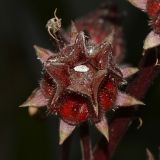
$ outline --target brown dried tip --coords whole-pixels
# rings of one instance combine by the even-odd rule
[[[99,122],[95,124],[96,128],[102,133],[108,142],[109,142],[109,128],[107,120],[105,116],[103,116],[102,120]]]

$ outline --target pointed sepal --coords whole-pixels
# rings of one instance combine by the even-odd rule
[[[38,60],[39,58],[41,62],[44,63],[46,62],[49,57],[54,55],[55,54],[50,51],[46,49],[39,47],[35,45],[34,44],[34,48],[36,52],[36,54],[38,58]]]
[[[49,75],[53,78],[54,81],[56,81],[56,83],[61,83],[62,86],[65,86],[69,84],[69,78],[68,65],[67,65],[63,63],[57,63],[47,62],[45,66],[45,69]]]
[[[147,147],[146,150],[147,160],[155,160],[154,156],[153,155],[149,149]]]
[[[107,69],[108,66],[110,66],[113,60],[112,55],[112,49],[111,45],[104,43],[103,43],[99,46],[98,46],[96,50],[98,51],[96,52],[95,50],[95,55],[94,53],[91,57],[91,63],[98,69],[104,70],[102,69]]]
[[[74,54],[72,58],[75,59],[75,62],[77,66],[77,62],[85,62],[87,58],[86,51],[87,49],[86,48],[85,37],[84,32],[80,32],[77,36],[75,41],[74,48]]]
[[[105,116],[103,116],[100,122],[96,123],[95,125],[98,130],[102,133],[109,143],[109,128],[107,120]]]
[[[102,81],[107,73],[107,71],[105,70],[102,70],[98,71],[93,80],[92,84],[93,96],[93,100],[92,100],[94,104],[93,106],[95,114],[98,116],[98,109],[99,111],[98,104],[98,93],[99,87]]]
[[[159,35],[155,33],[153,32],[155,31],[151,31],[147,36],[144,42],[143,50],[144,49],[145,50],[156,47],[160,45],[160,35]]]
[[[139,69],[135,67],[126,66],[122,66],[121,68],[120,66],[120,71],[122,72],[123,76],[123,78],[127,78],[133,75],[139,71]]]
[[[60,145],[64,143],[64,142],[72,133],[75,128],[75,126],[67,124],[67,123],[62,120],[60,120],[59,135],[59,143]]]
[[[130,107],[128,106],[139,105],[146,105],[141,101],[137,100],[137,99],[125,93],[123,93],[119,91],[118,92],[118,93],[115,105],[119,106]]]
[[[47,105],[48,103],[48,99],[45,98],[40,88],[38,88],[34,90],[29,98],[21,105],[18,107],[29,107],[30,106],[39,108],[37,107],[43,107]]]
[[[144,11],[146,11],[147,4],[147,0],[128,0],[132,5]]]
[[[70,42],[72,44],[74,44],[77,36],[78,35],[78,31],[74,22],[72,20],[71,25],[70,38],[71,39]]]

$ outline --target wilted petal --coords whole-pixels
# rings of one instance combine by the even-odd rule
[[[104,117],[103,117],[101,121],[95,124],[96,128],[104,135],[108,142],[109,140],[109,131],[107,119]]]
[[[49,57],[54,55],[55,54],[50,51],[46,49],[39,47],[35,45],[34,46],[36,53],[37,57],[39,58],[42,63],[46,62]]]
[[[131,4],[138,8],[139,8],[144,11],[146,10],[147,2],[147,0],[128,0]]]
[[[39,108],[37,107],[43,107],[47,105],[48,101],[48,99],[46,99],[42,93],[41,89],[38,88],[34,90],[29,98],[21,105],[18,107],[26,107],[31,106]]]
[[[60,145],[63,144],[63,143],[71,134],[75,128],[75,126],[71,125],[70,125],[66,123],[62,120],[60,120],[60,124],[59,133],[60,137],[59,142]]]
[[[140,105],[146,105],[141,101],[140,101],[135,98],[131,96],[126,94],[119,91],[117,97],[115,105],[120,106],[124,106],[128,107],[126,106]]]
[[[151,48],[156,47],[160,45],[160,36],[157,34],[153,32],[155,31],[151,31],[147,36],[144,42],[144,44],[143,49],[146,50]]]
[[[121,67],[120,70],[122,73],[123,74],[123,78],[127,78],[131,76],[139,71],[139,69],[135,67],[131,67],[127,66],[125,67]]]
[[[154,156],[153,155],[147,147],[146,152],[147,156],[147,160],[155,160]]]

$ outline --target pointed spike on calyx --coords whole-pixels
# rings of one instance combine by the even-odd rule
[[[155,31],[151,31],[147,36],[144,42],[143,50],[144,49],[145,50],[156,47],[160,45],[160,35],[159,35],[155,33],[153,32]]]
[[[147,4],[147,0],[128,0],[132,5],[144,11],[146,11]]]
[[[120,71],[122,72],[123,76],[123,78],[127,78],[133,75],[139,71],[139,69],[135,67],[126,66],[122,67],[124,66],[120,67]]]
[[[100,122],[96,123],[95,125],[98,130],[102,133],[108,142],[109,142],[109,128],[107,120],[105,116],[103,116]]]
[[[76,38],[75,44],[79,46],[79,45],[83,45],[85,48],[85,37],[84,32],[81,31],[81,33],[80,31]]]
[[[52,52],[46,49],[39,47],[36,45],[34,45],[34,48],[36,52],[36,54],[38,58],[38,60],[39,58],[41,62],[44,63],[45,63],[50,56],[53,55]]]
[[[154,156],[153,155],[149,149],[147,147],[146,150],[147,160],[155,160]]]
[[[62,120],[60,120],[59,135],[60,135],[59,138],[59,144],[62,145],[66,139],[70,136],[75,128],[75,126],[67,124],[67,123]]]
[[[112,30],[110,34],[104,39],[104,44],[112,45],[111,44],[113,43],[115,34],[115,30]],[[103,43],[102,42],[102,44],[103,44]]]
[[[86,56],[87,58],[86,52],[87,48],[86,50],[86,42],[84,32],[80,32],[77,36],[75,41],[74,48],[74,54],[77,59],[77,60],[83,62],[81,61],[86,61]]]
[[[29,98],[21,105],[18,107],[27,107],[31,106],[34,107],[32,106],[39,108],[39,107],[43,107],[47,105],[48,103],[48,101],[44,96],[41,91],[42,90],[38,88],[34,90]]]
[[[119,91],[118,92],[118,93],[115,105],[119,106],[130,107],[128,106],[139,105],[146,105],[141,101],[140,101],[135,98],[131,96],[126,94]]]
[[[74,22],[72,20],[71,25],[70,37],[71,39],[71,44],[74,44],[77,36],[78,35],[78,31]]]

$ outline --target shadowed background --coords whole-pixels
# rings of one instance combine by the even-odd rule
[[[64,27],[70,24],[71,20],[73,20],[84,15],[97,7],[103,0],[83,0],[79,1],[75,0],[44,0],[46,1],[30,0],[1,0],[0,5],[0,85],[1,92],[0,93],[0,160],[56,160],[59,156],[60,147],[58,147],[58,118],[51,116],[44,120],[40,120],[34,119],[28,116],[27,109],[17,108],[29,95],[34,88],[38,86],[38,82],[41,76],[41,64],[36,58],[34,50],[32,46],[36,44],[43,47],[50,48],[52,44],[49,38],[45,25],[48,19],[54,16],[53,15],[55,8],[58,8],[58,16],[62,18],[62,22]],[[160,119],[159,112],[160,114],[160,103],[159,99],[160,91],[160,78],[157,78],[148,93],[144,101],[147,104],[145,108],[141,109],[138,114],[142,117],[144,124],[138,131],[136,128],[139,123],[135,121],[129,130],[119,146],[114,157],[114,160],[133,160],[135,159],[140,160],[145,159],[145,148],[148,147],[156,155],[158,155],[158,147],[160,144],[160,138],[159,140],[160,131],[159,127]],[[125,61],[134,65],[135,67],[137,65],[141,56],[143,40],[149,31],[149,27],[147,25],[147,16],[143,13],[132,6],[124,0],[118,0],[118,4],[121,10],[126,12],[127,16],[125,17],[123,22],[127,49]],[[76,160],[81,159],[78,133],[75,131],[73,138],[74,142],[72,146],[71,159]],[[94,131],[93,136],[98,134],[95,129],[91,129]]]

